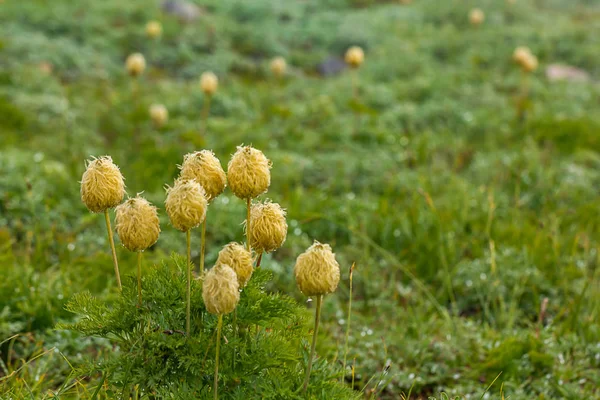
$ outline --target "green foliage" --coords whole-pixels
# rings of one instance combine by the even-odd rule
[[[75,295],[65,308],[79,315],[79,321],[72,324],[60,325],[60,329],[72,329],[84,335],[111,339],[119,348],[118,355],[92,362],[80,371],[81,375],[100,371],[108,384],[109,390],[124,396],[135,388],[143,396],[154,394],[161,398],[170,397],[185,399],[212,398],[212,383],[215,357],[216,317],[206,312],[201,296],[202,280],[194,280],[192,287],[192,332],[187,336],[184,331],[186,278],[185,262],[176,257],[174,262],[152,268],[143,275],[143,300],[141,308],[137,306],[136,281],[130,278],[124,287],[123,294],[110,305],[86,292]],[[259,268],[243,292],[235,313],[225,316],[219,372],[222,398],[240,399],[245,398],[305,398],[299,393],[304,373],[306,338],[310,325],[303,310],[290,297],[265,292],[264,285],[272,278],[272,274]],[[308,394],[309,398],[329,399],[357,398],[353,392],[339,382],[339,371],[322,361],[314,372]]]

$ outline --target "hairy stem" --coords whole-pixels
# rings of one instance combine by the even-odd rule
[[[347,325],[345,339],[344,357],[343,361],[342,378],[342,382],[344,381],[346,370],[347,361],[348,345],[351,326],[352,305],[353,285],[353,272],[355,264],[353,264],[350,269],[349,280],[349,293],[348,312]]]
[[[202,224],[201,241],[200,261],[199,268],[200,275],[204,272],[205,249],[206,237],[206,225],[207,223],[206,218]]]
[[[312,365],[317,339],[320,318],[322,298],[322,295],[316,295],[316,307],[314,328],[311,349],[303,387],[303,392],[306,392],[309,382]]]
[[[214,383],[214,399],[217,400],[218,398],[218,370],[219,364],[220,346],[221,336],[222,322],[223,318],[222,314],[219,314],[218,321],[217,329],[216,348],[215,364]]]
[[[107,229],[108,233],[109,243],[111,248],[113,261],[116,277],[117,283],[119,290],[122,290],[120,275],[116,251],[113,234],[112,230],[109,215],[107,208],[104,212]]]
[[[190,325],[191,303],[191,272],[192,268],[191,261],[191,230],[186,231],[187,256],[187,296],[186,319],[186,333],[190,336]]]
[[[203,107],[201,115],[201,132],[202,134],[206,133],[206,128],[210,110],[211,100],[212,95],[206,95],[203,102]]]
[[[138,250],[137,255],[137,267],[138,299],[138,307],[142,307],[142,284],[141,279],[142,271],[141,267],[142,263],[142,252]]]
[[[246,230],[246,234],[247,238],[246,239],[247,241],[246,246],[248,251],[250,251],[250,236],[251,234],[250,229],[251,229],[250,225],[251,205],[251,200],[249,197],[247,200],[247,209]]]

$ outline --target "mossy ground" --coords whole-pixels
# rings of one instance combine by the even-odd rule
[[[108,342],[53,328],[75,320],[64,304],[85,289],[108,302],[115,301],[115,285],[102,218],[89,214],[79,199],[79,181],[88,156],[110,154],[126,176],[129,195],[141,192],[160,207],[164,202],[164,183],[171,183],[184,153],[203,148],[213,149],[224,165],[237,145],[251,143],[273,160],[272,183],[268,196],[288,209],[289,235],[285,246],[262,262],[275,275],[269,287],[304,300],[294,285],[292,269],[295,257],[316,239],[333,245],[344,276],[337,293],[326,299],[318,354],[335,365],[343,355],[349,265],[356,261],[354,309],[349,358],[356,364],[356,387],[382,388],[381,398],[448,396],[480,398],[493,381],[486,398],[539,399],[590,399],[600,397],[600,324],[598,188],[600,184],[600,118],[599,53],[600,9],[595,1],[519,0],[512,7],[502,1],[414,0],[410,6],[388,1],[347,0],[271,1],[203,1],[203,15],[196,23],[184,25],[152,3],[109,1],[7,1],[0,6],[0,396],[7,398],[49,398],[64,388],[63,398],[89,398],[101,379],[98,374],[65,381],[72,369],[113,351]],[[210,207],[207,264],[212,265],[222,244],[242,238],[243,203],[227,191]],[[541,68],[530,78],[531,94],[524,123],[514,117],[521,76],[511,60],[512,50],[526,44],[539,57]],[[349,45],[363,45],[367,60],[358,73],[358,97],[354,98],[350,71],[324,78],[317,73],[319,63],[342,54]],[[145,260],[153,264],[175,252],[184,254],[185,240],[161,212],[163,234]],[[197,77],[210,68],[222,79],[205,132],[199,133],[203,98]],[[587,83],[548,82],[543,69],[550,63],[566,63],[588,70],[593,80]],[[124,74],[123,61],[133,51],[144,52],[150,68],[135,82]],[[156,101],[167,105],[171,120],[161,129],[152,128],[147,108]],[[281,54],[291,66],[287,78],[279,83],[269,75],[268,60]],[[153,18],[162,21],[165,35],[158,41],[145,39],[144,24]],[[476,5],[484,10],[487,21],[477,29],[468,25],[467,12]],[[135,256],[118,249],[124,276],[135,272]],[[200,233],[196,233],[193,253],[197,264]]]

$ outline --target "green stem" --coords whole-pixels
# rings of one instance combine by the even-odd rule
[[[346,331],[345,344],[343,365],[342,382],[344,381],[345,376],[346,372],[347,358],[349,339],[350,332],[351,326],[352,302],[353,286],[353,276],[354,264],[350,267],[349,282],[349,294],[348,313],[347,326]]]
[[[316,302],[315,323],[312,342],[310,354],[304,382],[303,387],[303,392],[306,392],[308,387],[310,375],[311,372],[313,359],[316,346],[320,317],[321,311],[322,295],[316,295]]]
[[[207,222],[206,221],[206,216],[205,219],[203,223],[202,223],[201,244],[200,260],[199,271],[201,275],[204,271],[205,252],[206,234],[206,226]]]
[[[190,334],[190,324],[191,302],[191,272],[192,268],[191,261],[191,230],[186,231],[187,255],[187,297],[186,320],[186,331],[189,336]]]
[[[137,270],[138,290],[138,307],[142,307],[142,286],[141,277],[142,271],[141,267],[142,263],[142,252],[138,250],[137,255]]]
[[[234,309],[233,313],[233,321],[234,339],[234,343],[238,342],[237,341],[238,326],[237,325],[237,309]],[[233,370],[235,371],[236,361],[236,356],[237,350],[235,347],[232,359]]]
[[[211,101],[211,95],[206,95],[203,102],[203,107],[201,115],[201,133],[205,135],[206,131],[207,121],[209,116]]]
[[[219,314],[218,321],[217,329],[216,348],[215,364],[214,383],[214,399],[217,400],[218,398],[218,369],[219,365],[220,345],[221,337],[222,321],[223,317],[222,314]]]
[[[247,200],[247,209],[246,230],[246,234],[247,238],[246,239],[247,241],[246,246],[248,251],[250,251],[251,250],[250,245],[250,238],[251,234],[250,230],[251,228],[250,224],[251,208],[251,200],[249,197]]]
[[[116,251],[112,229],[108,212],[108,208],[104,212],[107,229],[108,233],[109,243],[111,248],[113,261],[116,277],[117,283],[119,290],[122,290],[120,275]]]

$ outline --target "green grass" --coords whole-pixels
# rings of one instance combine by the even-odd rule
[[[512,8],[501,1],[415,0],[407,7],[391,1],[322,0],[294,1],[203,1],[204,15],[194,24],[183,25],[151,3],[85,0],[75,3],[66,0],[17,2],[8,0],[0,8],[0,341],[0,398],[90,398],[101,380],[100,374],[77,375],[88,362],[119,354],[109,341],[54,328],[78,320],[64,306],[75,294],[86,291],[110,305],[116,301],[114,275],[102,218],[89,213],[79,199],[79,182],[88,156],[110,154],[124,173],[129,196],[141,192],[159,208],[163,234],[145,260],[157,265],[173,252],[185,254],[185,239],[169,225],[164,210],[164,184],[171,184],[185,153],[203,148],[213,149],[224,165],[239,143],[252,144],[273,160],[272,185],[267,195],[288,210],[289,236],[283,248],[263,260],[263,267],[275,274],[268,287],[305,301],[296,288],[292,273],[295,257],[316,239],[331,244],[343,269],[339,290],[325,301],[318,350],[324,368],[339,368],[343,358],[349,267],[356,262],[349,364],[356,363],[356,389],[391,399],[410,394],[411,399],[443,398],[586,399],[600,397],[600,321],[598,188],[600,184],[599,83],[548,82],[543,69],[550,63],[565,63],[586,69],[595,80],[600,76],[599,40],[600,9],[594,0],[518,0]],[[222,244],[243,238],[244,203],[227,191],[210,208],[206,266],[212,265]],[[515,46],[528,45],[541,61],[531,81],[532,95],[524,124],[514,118],[520,75],[510,58]],[[350,72],[328,77],[319,77],[316,65],[330,57],[340,57],[349,45],[364,47],[367,60],[359,72],[359,98],[353,99]],[[205,134],[199,134],[203,98],[197,78],[209,68],[221,78]],[[123,67],[124,59],[133,51],[145,53],[149,67],[135,90]],[[147,109],[157,101],[169,108],[170,122],[161,129],[152,128]],[[286,57],[291,71],[281,84],[269,75],[269,59],[278,55]],[[143,34],[146,21],[160,19],[165,33],[159,41],[148,41]],[[468,12],[474,5],[483,9],[487,20],[479,29],[468,25]],[[123,276],[135,274],[135,256],[119,248]],[[195,232],[192,255],[198,263],[199,232]],[[52,73],[41,72],[42,62],[52,64]],[[549,301],[542,319],[539,312],[545,297]]]

